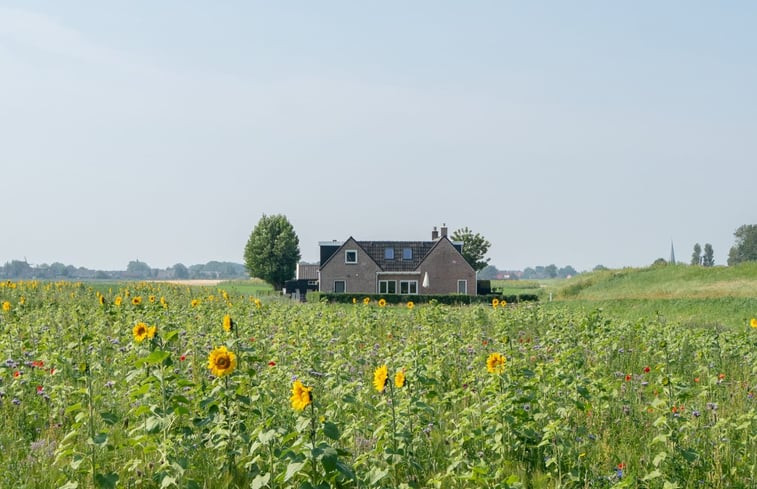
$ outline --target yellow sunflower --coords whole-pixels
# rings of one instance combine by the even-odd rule
[[[11,303],[8,301],[4,301],[2,304],[2,309],[7,312],[11,310]]]
[[[500,307],[503,308],[507,306],[507,301],[503,299],[500,302]]]
[[[136,296],[131,299],[132,305],[133,305],[137,306],[142,304],[142,300],[141,296]]]
[[[386,386],[388,375],[388,370],[387,365],[383,365],[374,370],[373,384],[375,388],[378,392],[383,392]]]
[[[215,349],[210,353],[208,361],[208,367],[213,375],[217,377],[222,377],[231,373],[236,368],[237,362],[236,355],[232,352],[227,350],[225,346],[222,346]]]
[[[409,309],[413,309],[414,307],[414,302],[412,301],[408,301],[407,304],[407,308]]]
[[[149,326],[142,322],[138,322],[133,329],[133,334],[135,341],[140,342],[147,338],[152,339],[156,332],[156,326]]]
[[[381,298],[378,302],[379,307],[385,307],[387,303],[387,301],[383,298]]]
[[[223,321],[223,329],[227,332],[232,332],[234,327],[234,324],[232,319],[230,315],[228,315],[228,314],[224,316]]]
[[[367,305],[370,304],[371,300],[369,297],[365,297],[363,300],[363,304]]]
[[[160,300],[160,303],[163,308],[167,308],[168,306],[168,304],[164,296],[162,296]]]
[[[506,359],[499,353],[494,352],[489,355],[486,362],[487,370],[490,373],[498,374],[503,372],[505,367]]]
[[[394,378],[394,384],[397,388],[401,388],[404,387],[406,379],[405,376],[404,369],[397,371]]]
[[[292,386],[291,405],[294,410],[301,411],[305,409],[312,401],[311,395],[312,387],[304,386],[300,380],[295,380]]]
[[[120,307],[123,299],[119,296],[118,296],[114,299],[114,303],[115,305]]]
[[[156,296],[154,295],[149,295],[148,299],[150,303],[155,303],[156,299]]]
[[[193,299],[190,304],[191,307],[195,307],[199,305],[200,304],[200,300],[198,299]]]
[[[750,324],[751,328],[757,328],[757,318],[753,318],[750,320]]]
[[[496,309],[498,307],[499,303],[499,299],[495,297],[495,298],[492,299],[491,303],[492,307]]]
[[[101,305],[105,305],[106,301],[104,296],[103,295],[99,295],[99,304]]]

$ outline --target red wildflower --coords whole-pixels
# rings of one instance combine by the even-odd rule
[[[39,368],[45,367],[44,366],[44,361],[38,360],[32,362],[32,366]]]
[[[701,380],[700,379],[699,377],[695,377],[694,380],[695,383],[697,383]]]
[[[625,381],[627,382],[632,380],[632,376],[631,374],[627,374],[625,377]]]
[[[726,376],[725,375],[724,373],[720,373],[718,376],[719,381],[720,380],[724,380]]]
[[[186,355],[181,355],[180,357],[180,361],[185,361],[186,359]]]
[[[617,469],[624,470],[626,468],[626,464],[622,462],[620,463],[619,463],[617,467],[619,468]]]
[[[21,376],[21,372],[20,371],[16,371],[13,373],[13,377],[16,378],[20,377]]]
[[[36,390],[37,393],[39,394],[43,392],[44,388],[42,385],[37,385]]]
[[[50,375],[54,375],[56,371],[56,369],[55,368],[51,368],[50,371]]]
[[[277,364],[273,361],[269,361],[268,364],[268,366],[272,367],[276,365]]]
[[[646,367],[645,366],[643,370],[644,372],[645,373],[649,373],[651,369],[649,368],[651,367],[647,366]]]
[[[254,337],[250,337],[249,340],[251,342],[255,342],[255,338]]]

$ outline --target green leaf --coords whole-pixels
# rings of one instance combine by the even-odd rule
[[[323,454],[320,460],[326,472],[333,472],[336,468],[337,461],[338,459],[336,450],[332,447],[328,447],[323,450]]]
[[[336,461],[336,470],[349,480],[355,480],[355,475],[351,467],[341,460]]]
[[[376,483],[387,476],[389,472],[385,470],[375,467],[370,470],[368,474],[369,478],[369,485],[372,486],[376,485]]]
[[[102,474],[99,473],[95,475],[94,479],[96,487],[100,488],[111,489],[115,489],[117,482],[119,478],[118,474],[114,473]]]
[[[101,419],[108,425],[112,425],[118,422],[120,418],[119,417],[116,413],[110,412],[101,412],[100,415]]]
[[[323,425],[323,431],[324,435],[333,440],[338,440],[340,437],[340,432],[338,426],[334,423],[326,421]]]
[[[260,489],[267,485],[270,479],[270,472],[265,474],[259,474],[253,479],[251,487],[253,489]]]
[[[287,467],[286,473],[285,475],[284,482],[287,482],[299,472],[305,464],[304,462],[291,462]]]
[[[101,432],[99,433],[93,437],[92,442],[96,445],[101,447],[107,443],[108,436],[107,433]]]
[[[68,482],[62,486],[61,486],[57,489],[77,489],[78,487],[78,482],[74,481],[70,481]]]
[[[179,332],[175,330],[167,332],[161,336],[163,336],[164,343],[168,343],[177,337]]]
[[[144,363],[152,365],[156,365],[161,363],[165,360],[170,357],[171,353],[162,350],[156,349],[143,359]]]
[[[655,469],[644,477],[641,481],[648,481],[659,477],[663,475],[662,474],[659,469]]]
[[[163,477],[161,484],[161,489],[164,489],[172,485],[177,485],[176,479],[171,476],[167,475]]]
[[[662,463],[667,457],[667,453],[663,451],[664,452],[660,452],[654,457],[653,462],[654,467],[659,467],[660,463]]]

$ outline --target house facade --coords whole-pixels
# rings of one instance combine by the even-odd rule
[[[330,241],[319,243],[320,249],[319,290],[323,292],[357,294],[455,294],[476,295],[476,272],[461,255],[463,243],[451,241],[447,235],[447,227],[443,226],[440,233],[434,228],[431,241],[358,241],[351,237],[344,242]]]

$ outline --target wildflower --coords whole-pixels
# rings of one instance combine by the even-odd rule
[[[272,361],[269,361],[268,364],[269,367],[273,367],[276,366],[276,362]]]
[[[132,305],[137,306],[141,305],[142,304],[142,300],[141,296],[134,296],[131,301]]]
[[[414,308],[414,304],[413,301],[408,301],[407,303],[407,307],[408,309],[412,309]]]
[[[394,378],[394,384],[397,388],[401,388],[404,387],[406,379],[405,376],[404,369],[397,371]]]
[[[224,345],[213,350],[210,354],[208,360],[208,367],[213,375],[217,377],[222,377],[231,373],[235,368],[237,364],[236,355],[232,352],[227,350]]]
[[[14,370],[13,377],[15,378],[19,378],[22,374],[22,372],[17,370],[15,372]]]
[[[184,354],[180,356],[180,361],[182,361],[182,362],[186,360],[187,356],[186,358],[186,354]]]
[[[200,303],[199,299],[193,299],[190,304],[192,306],[190,307],[195,307],[200,304]]]
[[[227,332],[232,332],[234,328],[234,323],[230,315],[229,316],[228,314],[224,316],[223,321],[223,329]]]
[[[753,328],[757,329],[757,318],[752,318],[750,321],[750,327]]]
[[[36,388],[36,392],[38,395],[42,395],[44,390],[44,386],[40,385],[37,385]]]
[[[499,353],[494,352],[490,354],[487,359],[486,364],[487,370],[489,373],[498,374],[502,373],[504,370],[506,359]]]
[[[42,368],[44,367],[44,361],[40,360],[35,360],[37,361],[33,361],[32,364],[33,367]]]
[[[387,303],[385,299],[383,298],[381,298],[378,302],[379,307],[385,307]]]
[[[700,378],[698,377],[696,377],[693,379],[695,383],[699,383],[700,382]]]
[[[2,309],[7,312],[11,310],[11,303],[8,301],[4,301],[2,305]]]
[[[294,379],[292,387],[291,405],[294,410],[301,411],[307,407],[312,401],[311,395],[312,387],[308,387],[302,384],[302,382]]]
[[[499,305],[499,299],[495,297],[495,298],[492,299],[491,303],[492,307],[496,309]]]
[[[632,376],[631,374],[627,374],[625,377],[625,381],[628,382],[632,380]]]
[[[379,366],[374,372],[373,385],[378,392],[383,392],[386,386],[387,379],[388,375],[388,370],[386,365]]]
[[[720,373],[718,376],[718,380],[722,381],[723,380],[724,380],[726,376],[725,375],[724,373]]]
[[[646,367],[645,366],[643,370],[644,372],[645,373],[649,373],[651,369],[649,368],[651,367],[647,366]]]
[[[147,338],[152,339],[156,332],[156,326],[149,326],[142,322],[138,322],[133,329],[133,334],[135,341],[140,342]]]

